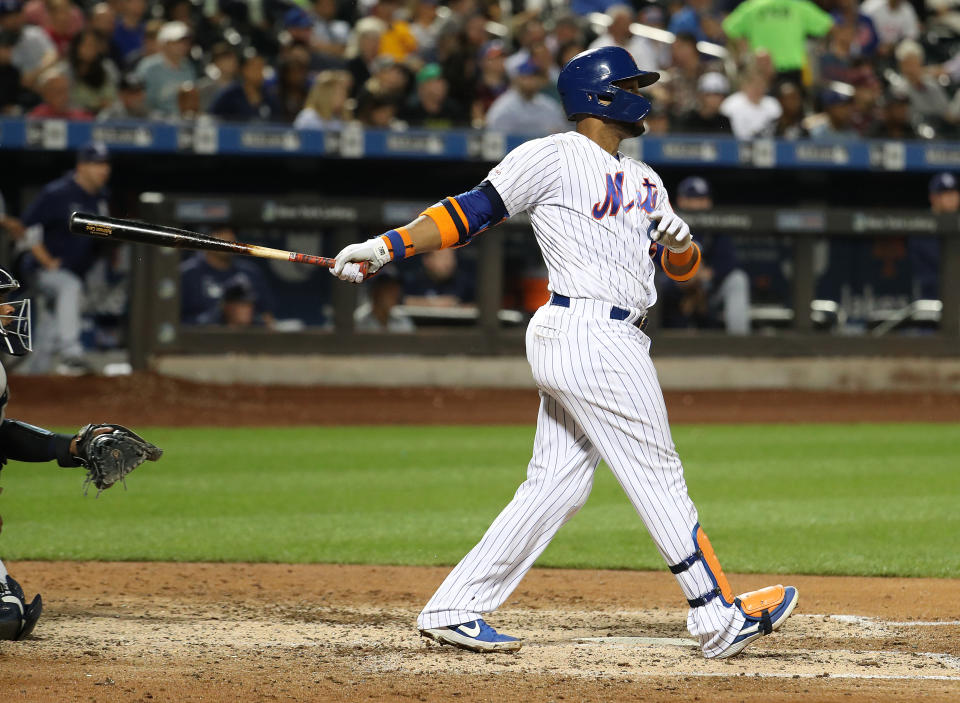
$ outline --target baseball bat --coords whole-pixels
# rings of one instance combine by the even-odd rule
[[[270,259],[310,264],[330,268],[334,267],[335,259],[244,243],[224,241],[211,236],[187,230],[130,220],[85,213],[75,212],[70,215],[69,226],[70,232],[96,237],[166,247],[203,251],[214,251]],[[367,263],[361,262],[360,271],[366,276]]]

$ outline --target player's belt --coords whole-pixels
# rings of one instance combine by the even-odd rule
[[[631,311],[627,309],[617,306],[611,305],[609,313],[610,319],[623,321],[628,319],[631,315]],[[567,296],[556,293],[551,293],[550,304],[559,307],[569,308],[571,303],[571,298]],[[638,320],[629,322],[640,330],[644,330],[647,324],[647,315],[645,314]]]

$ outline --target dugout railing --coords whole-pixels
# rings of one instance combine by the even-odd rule
[[[885,355],[920,356],[957,356],[960,352],[960,219],[957,215],[935,215],[924,211],[812,208],[722,208],[684,215],[693,228],[739,237],[778,236],[792,241],[791,303],[782,318],[787,327],[775,333],[737,337],[715,332],[656,330],[655,352],[660,355],[800,356]],[[332,280],[330,291],[331,327],[280,333],[258,328],[193,327],[181,325],[179,306],[180,251],[138,246],[133,260],[129,346],[134,368],[146,368],[155,355],[233,353],[264,354],[334,353],[338,354],[503,355],[523,353],[523,326],[502,324],[501,304],[504,280],[504,234],[521,230],[531,234],[527,220],[518,216],[474,240],[477,270],[476,325],[428,329],[411,334],[358,333],[353,329],[358,287]],[[922,335],[836,335],[817,330],[816,277],[814,255],[817,240],[837,236],[857,238],[920,236],[941,238],[940,293],[936,332]],[[143,220],[189,228],[202,228],[218,222],[238,227],[267,224],[274,229],[324,230],[330,251],[411,219],[428,203],[369,199],[328,199],[306,196],[265,197],[195,196],[147,193],[141,197],[140,209]]]

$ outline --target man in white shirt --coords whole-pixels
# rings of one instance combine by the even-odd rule
[[[726,98],[721,105],[720,112],[730,120],[735,138],[745,140],[771,136],[777,122],[783,111],[777,99],[767,95],[768,83],[764,75],[755,69],[745,73],[740,90]]]
[[[0,30],[10,33],[16,37],[16,43],[12,46],[11,63],[21,72],[21,83],[28,88],[34,88],[37,78],[43,71],[56,63],[58,56],[55,46],[45,31],[39,27],[27,24],[22,11],[22,0],[0,0]]]
[[[511,88],[493,102],[486,116],[486,125],[490,129],[512,134],[535,134],[542,135],[568,131],[569,124],[561,106],[557,101],[541,93],[546,79],[540,68],[530,60],[519,66]]]
[[[649,70],[656,70],[662,67],[657,46],[649,39],[633,35],[631,27],[635,20],[635,13],[631,6],[623,4],[609,7],[606,14],[611,18],[611,23],[606,32],[591,43],[588,48],[592,49],[609,46],[619,46],[629,51],[639,66],[643,66]]]
[[[861,7],[861,12],[874,22],[880,45],[880,52],[887,55],[897,43],[904,39],[917,39],[920,34],[919,21],[915,10],[912,5],[904,0],[866,0]]]

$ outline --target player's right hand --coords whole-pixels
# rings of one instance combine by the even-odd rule
[[[361,283],[364,279],[376,273],[383,265],[391,260],[390,254],[380,238],[376,237],[363,242],[349,245],[343,249],[336,255],[334,268],[330,269],[331,274],[342,280],[354,283]],[[365,261],[368,266],[365,277],[359,265]]]

